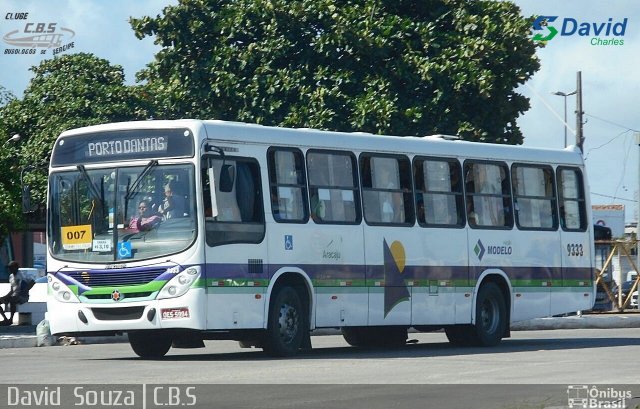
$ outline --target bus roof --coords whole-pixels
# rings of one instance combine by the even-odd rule
[[[361,132],[336,132],[305,128],[284,128],[218,120],[203,120],[184,119],[180,120],[159,120],[124,122],[98,125],[65,131],[60,137],[66,137],[91,132],[127,129],[154,129],[187,127],[195,131],[206,131],[207,139],[233,143],[252,143],[264,145],[280,145],[304,148],[331,149],[393,153],[414,155],[493,159],[509,161],[551,163],[574,165],[583,165],[582,154],[577,147],[571,146],[561,150],[557,149],[534,148],[512,145],[463,141],[454,136],[440,135],[429,135],[424,137],[379,135]]]

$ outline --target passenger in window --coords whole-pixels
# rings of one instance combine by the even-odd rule
[[[396,213],[399,208],[398,205],[401,204],[402,200],[401,194],[390,192],[380,192],[380,199],[382,204],[381,208],[382,212],[381,218],[383,223],[387,223],[398,222],[399,211],[397,215]],[[384,189],[393,189],[397,188],[392,180],[391,173],[388,168],[382,167],[379,173],[379,179],[378,186]]]
[[[315,189],[314,194],[310,197],[311,211],[311,216],[315,222],[320,222],[325,219],[326,211],[325,205],[324,201],[319,199],[319,189]]]
[[[467,205],[466,203],[467,211],[467,218],[470,226],[476,226],[478,223],[478,218],[476,213],[474,210],[473,201],[472,203],[473,198],[468,196],[467,199]]]
[[[311,217],[316,222],[320,222],[326,219],[326,207],[325,200],[330,200],[328,190],[323,188],[329,185],[329,178],[327,173],[322,170],[314,174],[314,183],[317,187],[311,189],[310,205],[311,209]],[[325,193],[325,197],[321,199],[321,190]]]
[[[165,220],[178,217],[183,217],[185,213],[185,207],[184,198],[179,195],[175,194],[176,185],[173,180],[165,185],[164,190],[165,194],[165,198],[163,202],[158,208],[158,212],[162,217]]]
[[[129,224],[129,229],[136,231],[148,231],[152,229],[158,225],[162,221],[161,217],[151,211],[148,200],[141,200],[138,205],[138,215],[132,218]]]

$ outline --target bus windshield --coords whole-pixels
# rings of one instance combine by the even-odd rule
[[[95,263],[138,261],[180,252],[192,244],[196,236],[196,222],[194,168],[192,164],[168,165],[159,165],[156,160],[151,160],[148,164],[141,166],[89,169],[79,166],[74,170],[51,173],[49,183],[49,217],[48,240],[52,256],[60,260]]]

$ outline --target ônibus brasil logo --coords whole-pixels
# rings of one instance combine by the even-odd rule
[[[558,35],[567,37],[571,36],[588,37],[591,45],[598,46],[620,46],[624,45],[624,38],[628,22],[628,18],[616,21],[609,17],[607,21],[593,22],[581,22],[573,18],[566,17],[559,20],[559,16],[550,16],[540,15],[532,22],[532,29],[534,33],[532,41],[546,43],[554,38]]]

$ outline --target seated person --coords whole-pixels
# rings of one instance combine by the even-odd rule
[[[148,231],[152,229],[158,225],[162,221],[161,217],[151,212],[151,209],[147,200],[140,200],[138,207],[138,215],[132,218],[129,225],[129,229],[133,230],[142,231]]]
[[[0,314],[4,320],[0,322],[0,326],[7,326],[11,325],[16,311],[17,305],[19,305],[27,302],[29,298],[29,288],[25,284],[25,280],[22,274],[19,270],[19,265],[16,261],[12,261],[6,266],[9,273],[10,291],[4,296],[0,298]],[[8,319],[2,307],[1,304],[9,304],[10,316]]]
[[[158,213],[161,214],[164,220],[179,217],[183,217],[185,212],[184,198],[178,195],[174,195],[175,191],[175,182],[171,181],[164,187],[165,194],[165,198],[162,204],[158,208]]]

